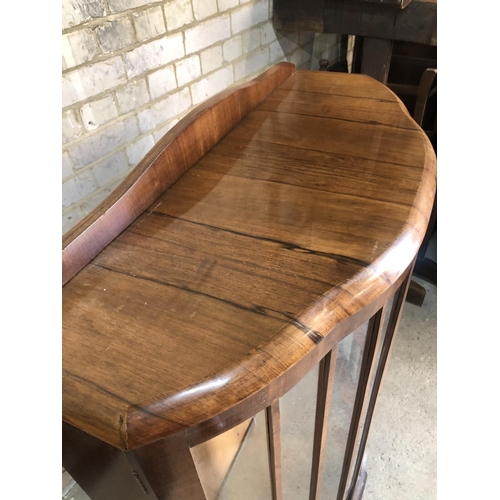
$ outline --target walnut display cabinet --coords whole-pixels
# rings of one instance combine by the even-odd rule
[[[254,480],[253,491],[239,491],[232,499],[258,498],[255,492],[265,483],[272,499],[296,500],[284,486],[289,477],[283,428],[306,407],[298,402],[293,413],[285,413],[286,400],[306,379],[314,382],[309,436],[296,436],[308,442],[307,463],[295,478],[307,484],[309,498],[360,499],[366,477],[363,458],[370,425],[419,246],[425,234],[435,195],[436,159],[430,141],[389,89],[368,76],[295,70],[294,65],[282,62],[250,82],[224,91],[195,109],[166,134],[107,199],[63,237],[63,465],[93,500],[211,500],[228,497],[227,486],[251,437],[263,432],[264,446],[251,462],[265,464],[265,471]],[[327,473],[335,489],[322,494],[322,479]]]

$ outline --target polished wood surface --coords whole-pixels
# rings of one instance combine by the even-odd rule
[[[93,211],[63,236],[62,273],[63,285],[79,271],[167,189],[187,170],[220,140],[226,134],[252,109],[293,72],[293,65],[289,63],[282,63],[275,66],[251,82],[234,87],[204,102],[173,127],[148,153],[121,185],[116,189]]]
[[[295,383],[341,339],[376,312],[401,283],[425,233],[435,190],[435,156],[429,141],[392,92],[368,76],[292,70],[283,64],[290,77],[273,72],[256,83],[264,88],[246,109],[246,114],[227,123],[224,112],[212,113],[202,127],[223,131],[192,155],[198,133],[182,140],[171,134],[168,144],[178,143],[178,149],[154,153],[163,158],[162,175],[146,168],[157,181],[140,188],[146,198],[131,194],[142,177],[135,170],[116,193],[65,240],[75,247],[62,259],[72,277],[63,288],[63,420],[118,448],[131,451],[180,432],[191,446],[238,424],[270,405]],[[126,214],[116,226],[109,211],[125,198]],[[101,238],[87,253],[86,233]],[[109,241],[113,240],[90,263],[81,264]],[[91,233],[99,220],[110,231]],[[212,103],[226,111],[230,109],[214,98]],[[234,94],[226,93],[220,97],[222,103]],[[177,130],[180,135],[186,128],[181,121]]]

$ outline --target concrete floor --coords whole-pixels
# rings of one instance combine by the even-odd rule
[[[436,358],[436,287],[416,278],[428,291],[422,308],[406,303],[374,418],[367,446],[367,463],[368,479],[363,500],[431,500],[436,498],[436,384],[437,365]],[[283,484],[285,500],[307,500],[308,493],[316,392],[317,370],[313,370],[281,400],[283,464]],[[339,350],[344,362],[337,362],[335,378],[338,390],[334,389],[327,445],[327,453],[323,478],[321,500],[333,500],[340,473],[340,460],[345,442],[352,401],[349,399],[352,389],[350,381],[358,376],[359,365],[354,342],[346,339]],[[270,485],[268,473],[264,416],[261,412],[256,418],[256,427],[247,437],[219,495],[219,500],[270,500]],[[88,496],[75,484],[63,497],[64,500],[88,500]]]

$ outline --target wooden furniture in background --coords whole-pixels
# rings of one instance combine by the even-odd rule
[[[295,70],[293,64],[281,63],[250,83],[225,91],[194,110],[161,139],[117,189],[63,239],[63,465],[93,500],[190,500],[211,498],[218,486],[208,485],[198,471],[197,454],[192,449],[266,411],[272,499],[282,499],[280,399],[320,363],[311,480],[311,498],[318,498],[326,448],[326,421],[337,408],[329,404],[340,380],[333,376],[336,366],[343,367],[343,343],[365,325],[361,339],[352,344],[359,352],[359,372],[352,391],[344,395],[351,403],[336,499],[351,499],[363,475],[362,458],[375,405],[416,256],[427,227],[435,192],[435,156],[427,136],[412,120],[399,99],[384,86],[366,76]]]
[[[398,41],[437,46],[437,0],[278,0],[273,2],[273,24],[277,30],[295,30],[312,31],[318,33],[333,33],[347,35],[354,35],[358,38],[363,37],[363,50],[360,72],[371,76],[383,83],[387,82],[394,42]]]

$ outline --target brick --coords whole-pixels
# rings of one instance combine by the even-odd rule
[[[157,127],[184,112],[191,106],[191,97],[188,87],[176,93],[171,95],[155,104],[149,108],[138,113],[139,126],[142,133],[147,132]]]
[[[104,188],[98,192],[86,199],[84,203],[82,203],[81,207],[84,212],[89,213],[93,210],[114,191],[127,175],[128,170],[126,170],[112,181]]]
[[[218,45],[205,50],[200,53],[202,72],[204,75],[213,71],[221,67],[223,63],[222,52],[222,45]]]
[[[108,4],[112,13],[117,13],[136,8],[149,4],[153,0],[108,0]]]
[[[274,42],[269,45],[270,55],[270,62],[274,64],[275,63],[281,60],[284,60],[285,56],[282,48],[278,40]]]
[[[229,62],[234,60],[241,56],[243,52],[242,49],[242,39],[241,34],[237,36],[233,37],[226,41],[223,45],[223,54],[224,60]]]
[[[150,135],[141,138],[126,148],[126,152],[130,166],[135,166],[139,163],[150,150],[154,146],[155,142],[152,135]]]
[[[181,87],[200,77],[201,75],[201,70],[200,59],[198,55],[188,57],[175,64],[178,85]]]
[[[179,122],[179,118],[178,120],[177,118],[172,120],[158,130],[153,133],[154,138],[156,143],[157,142],[174,127],[175,124]]]
[[[119,107],[120,107],[121,113],[126,113],[135,109],[149,102],[150,98],[145,80],[139,80],[121,89],[116,91],[116,95]]]
[[[236,82],[258,71],[262,72],[266,69],[269,64],[269,52],[268,47],[264,47],[252,55],[241,61],[235,64],[234,68],[235,72],[235,76]]]
[[[218,0],[218,4],[219,12],[223,12],[224,11],[238,6],[240,1],[236,0]]]
[[[262,45],[275,41],[277,37],[276,38],[276,33],[272,24],[272,22],[269,22],[264,25],[260,27],[261,39],[261,41]]]
[[[127,70],[127,74],[129,78],[136,76],[146,71],[152,70],[178,59],[184,55],[184,47],[181,33],[179,33],[156,40],[143,45],[125,54],[124,57]]]
[[[77,206],[70,209],[63,214],[62,219],[62,233],[63,235],[67,232],[78,222],[86,215],[80,206]]]
[[[62,155],[62,179],[64,179],[68,177],[73,174],[73,171],[71,165],[71,161],[67,152],[63,152]]]
[[[165,17],[167,25],[167,29],[170,31],[178,29],[194,21],[194,17],[190,0],[173,0],[165,4],[164,9]]]
[[[231,66],[229,66],[213,73],[209,76],[191,85],[192,96],[194,105],[201,103],[210,97],[227,88],[234,83],[233,71]]]
[[[91,131],[108,122],[119,115],[117,109],[113,96],[107,96],[103,98],[84,105],[80,110],[80,112],[84,126],[87,130]]]
[[[130,169],[127,157],[123,150],[115,153],[109,157],[95,165],[92,170],[97,181],[100,187],[107,185],[110,182]]]
[[[108,53],[124,48],[135,43],[135,38],[131,22],[127,17],[123,19],[108,21],[96,29],[96,33],[98,40],[103,52]]]
[[[189,54],[196,52],[225,39],[231,35],[229,14],[226,14],[201,23],[185,31],[185,41],[186,53]]]
[[[169,66],[153,73],[148,76],[148,81],[151,98],[155,99],[169,92],[177,87],[177,85],[174,68],[173,66]]]
[[[126,120],[121,121],[100,130],[93,135],[83,140],[69,150],[70,156],[74,163],[76,169],[82,168],[107,155],[133,139],[139,135],[138,125],[134,116]]]
[[[91,171],[85,171],[75,177],[70,179],[63,183],[62,192],[62,203],[63,207],[68,207],[77,202],[83,199],[98,188],[96,181]]]
[[[62,143],[64,144],[73,139],[79,136],[82,132],[82,126],[78,123],[75,112],[72,110],[65,112],[62,116]]]
[[[78,25],[89,20],[105,16],[106,15],[104,0],[62,0],[62,28],[65,29]]]
[[[144,41],[148,39],[153,38],[162,34],[166,31],[162,10],[160,6],[133,14],[134,24],[138,41]]]
[[[62,36],[62,48],[63,70],[68,69],[92,60],[100,51],[92,31],[89,29],[85,29],[68,34]]]
[[[244,30],[252,27],[259,23],[260,23],[269,19],[268,5],[268,1],[261,1],[254,4],[248,4],[238,9],[231,12],[232,33],[235,34],[239,33]]]
[[[115,57],[104,61],[100,62],[66,73],[62,79],[63,101],[63,107],[65,107],[93,96],[126,82],[122,61],[120,57]]]
[[[217,0],[192,0],[192,4],[195,18],[197,20],[202,20],[213,15],[217,13],[218,9]]]
[[[245,53],[249,53],[257,48],[261,45],[260,32],[260,28],[255,28],[242,34],[242,43],[243,49]]]
[[[112,191],[113,190],[107,187],[98,192],[86,199],[84,203],[82,203],[81,207],[82,211],[87,214],[93,211],[101,202],[107,198]]]

